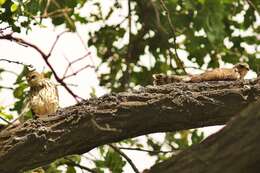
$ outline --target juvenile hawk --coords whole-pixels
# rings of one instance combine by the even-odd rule
[[[30,88],[28,96],[25,100],[24,103],[25,103],[21,113],[21,117],[20,122],[25,113],[27,113],[30,109],[36,117],[42,118],[43,117],[47,117],[48,115],[56,112],[59,106],[59,101],[57,89],[55,84],[47,78],[44,77],[44,74],[36,72],[37,71],[31,71],[26,75],[26,79],[28,84]]]
[[[217,68],[210,71],[207,71],[201,74],[197,75],[186,75],[182,76],[174,75],[170,75],[170,76],[162,74],[157,74],[153,75],[154,81],[154,85],[160,85],[177,82],[182,82],[180,81],[187,82],[194,82],[213,81],[219,81],[236,80],[243,79],[249,70],[249,68],[248,64],[244,63],[238,63],[232,68]]]

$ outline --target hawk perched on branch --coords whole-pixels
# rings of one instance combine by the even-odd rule
[[[236,80],[243,79],[249,70],[249,65],[245,63],[238,63],[232,68],[220,68],[214,69],[210,71],[207,71],[201,74],[197,75],[183,75],[185,76],[171,75],[157,74],[153,75],[154,81],[154,85],[160,85],[177,82],[194,82],[213,81],[221,81]]]
[[[41,118],[43,117],[47,117],[48,115],[56,112],[59,106],[59,101],[57,89],[55,84],[47,78],[44,77],[44,74],[36,72],[37,71],[31,71],[26,75],[26,79],[28,84],[30,88],[28,97],[26,98],[24,102],[24,106],[20,115],[21,117],[20,121],[24,121],[23,119],[23,115],[29,111],[30,109],[34,115]]]

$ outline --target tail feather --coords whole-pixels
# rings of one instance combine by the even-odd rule
[[[153,79],[153,84],[156,85],[162,85],[172,83],[184,81],[185,82],[190,81],[190,77],[188,76],[184,76],[172,75],[158,74],[154,74],[153,77],[154,81]]]

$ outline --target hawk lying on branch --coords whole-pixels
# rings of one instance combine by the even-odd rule
[[[184,76],[174,75],[156,74],[153,76],[154,80],[154,85],[162,85],[177,82],[194,82],[213,81],[221,81],[236,80],[243,79],[249,70],[249,65],[245,63],[238,63],[232,68],[217,68],[210,71],[207,71],[201,74],[197,75],[182,75]]]

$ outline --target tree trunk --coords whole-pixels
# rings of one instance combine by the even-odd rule
[[[209,173],[207,172],[214,173],[258,173],[260,170],[260,113],[259,109],[260,105],[260,100],[256,104],[251,105],[232,121],[227,124],[224,129],[217,133],[209,137],[200,144],[195,145],[170,159],[162,163],[160,163],[152,167],[149,173]]]
[[[259,79],[251,81],[236,81],[193,83],[182,83],[170,84],[162,86],[148,86],[137,91],[106,95],[102,97],[88,100],[72,106],[59,110],[56,115],[45,119],[34,120],[30,120],[17,127],[5,129],[0,132],[0,173],[13,173],[30,169],[49,163],[54,160],[67,155],[74,154],[81,154],[87,152],[95,147],[129,138],[156,132],[174,131],[207,126],[223,124],[260,96],[260,90]]]

